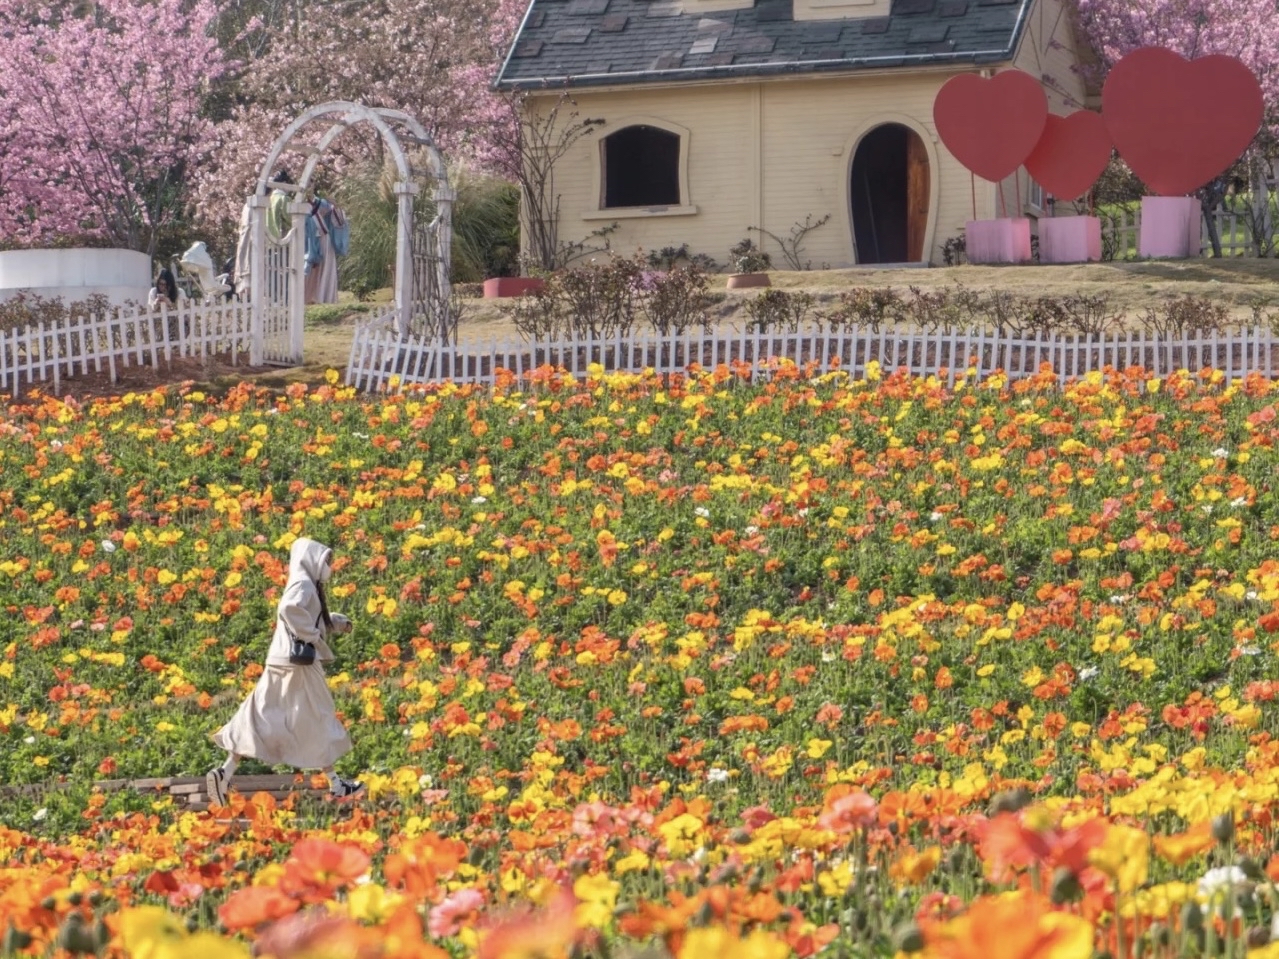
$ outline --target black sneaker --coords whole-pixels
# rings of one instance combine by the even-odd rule
[[[224,807],[228,804],[229,784],[230,779],[225,768],[219,766],[208,772],[205,779],[206,791],[210,803]]]
[[[331,788],[330,793],[334,798],[343,799],[355,797],[363,793],[365,789],[365,785],[361,782],[347,780],[341,777],[337,777],[336,781]]]

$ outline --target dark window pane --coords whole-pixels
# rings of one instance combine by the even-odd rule
[[[680,137],[676,134],[649,126],[640,125],[623,128],[604,139],[605,187],[604,207],[677,206],[681,204],[679,177]]]

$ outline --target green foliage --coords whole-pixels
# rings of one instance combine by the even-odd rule
[[[519,220],[520,194],[515,185],[490,176],[481,176],[465,168],[457,168],[449,175],[458,195],[453,208],[453,282],[479,282],[492,277],[518,275],[520,237]]]
[[[492,177],[479,175],[460,167],[450,171],[450,182],[457,192],[452,211],[452,279],[456,282],[479,282],[491,276],[513,275],[517,270],[519,247],[519,192],[513,185]],[[363,167],[347,175],[336,190],[336,201],[346,210],[351,224],[350,255],[340,260],[340,286],[361,298],[392,284],[397,240],[397,203],[394,191],[394,172],[389,168]],[[435,214],[432,198],[433,184],[429,181],[421,182],[415,215],[428,222]]]
[[[766,252],[758,248],[750,238],[744,238],[729,250],[729,260],[730,268],[739,273],[751,273],[767,271],[771,266],[771,256]]]
[[[306,307],[305,320],[306,326],[331,326],[340,324],[353,314],[364,314],[370,312],[375,308],[372,304],[360,302],[339,302],[328,304],[311,304]]]

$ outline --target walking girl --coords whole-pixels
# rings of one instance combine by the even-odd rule
[[[226,761],[206,774],[206,792],[213,803],[226,806],[231,782],[241,758],[251,757],[269,765],[286,765],[301,769],[320,769],[326,774],[333,797],[344,798],[360,794],[364,784],[344,779],[335,772],[335,762],[353,748],[349,737],[336,712],[336,708],[325,679],[324,664],[335,659],[326,639],[351,631],[348,617],[329,613],[324,587],[332,575],[333,550],[311,539],[299,538],[291,546],[288,579],[279,602],[275,629],[262,674],[253,692],[245,699],[231,720],[212,737],[215,744],[227,752]]]

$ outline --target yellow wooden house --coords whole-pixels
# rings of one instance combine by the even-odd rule
[[[752,227],[787,238],[794,224],[830,215],[828,222],[805,236],[803,258],[815,267],[942,262],[942,245],[962,232],[966,220],[1016,214],[1046,216],[1050,202],[1023,172],[1003,185],[973,179],[937,138],[931,107],[938,89],[956,73],[1020,68],[1043,81],[1053,113],[1066,114],[1084,106],[1086,91],[1069,0],[533,0],[496,82],[498,88],[528,90],[530,111],[545,111],[567,90],[580,116],[602,121],[593,135],[576,141],[554,171],[561,241],[579,240],[603,225],[618,224],[608,239],[617,251],[681,246],[725,264],[731,247],[748,236],[781,263],[779,247]]]

